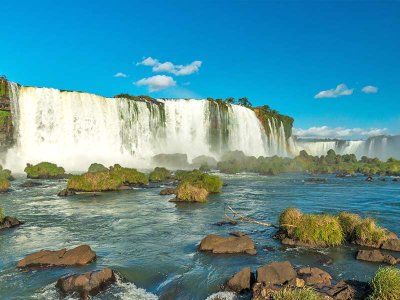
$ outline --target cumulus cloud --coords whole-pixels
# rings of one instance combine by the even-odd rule
[[[151,66],[153,72],[162,72],[169,73],[173,74],[177,76],[189,75],[198,72],[202,64],[202,61],[193,61],[192,63],[185,65],[176,65],[171,62],[167,61],[168,62],[161,62],[158,60],[151,57],[147,57],[142,60],[142,61],[137,63],[137,65]]]
[[[141,79],[135,82],[134,84],[138,86],[147,86],[149,91],[153,92],[165,89],[176,85],[176,82],[172,77],[164,75],[157,75],[150,77]]]
[[[338,84],[336,88],[322,91],[321,91],[313,97],[317,99],[324,98],[336,98],[341,96],[345,96],[352,95],[353,91],[353,89],[349,89],[345,84]]]
[[[373,94],[378,92],[378,88],[374,86],[370,85],[363,87],[361,91],[366,94]]]
[[[120,72],[116,73],[113,77],[119,77],[126,78],[127,76],[125,73]]]
[[[371,128],[367,129],[357,128],[349,128],[339,127],[333,128],[326,126],[322,126],[320,127],[312,127],[307,129],[295,128],[293,130],[293,134],[299,137],[304,138],[348,138],[363,137],[367,137],[388,134],[388,128]]]

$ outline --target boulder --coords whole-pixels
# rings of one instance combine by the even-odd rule
[[[16,218],[14,217],[6,216],[0,224],[0,230],[2,229],[15,227],[20,225],[24,224],[24,223],[20,221]]]
[[[164,188],[166,189],[162,189],[160,192],[160,195],[171,195],[175,194],[176,190],[173,188]]]
[[[237,254],[242,253],[246,254],[255,255],[256,251],[255,243],[246,235],[238,237],[234,236],[230,236],[226,237],[210,234],[203,239],[200,244],[199,249],[201,251],[209,251],[215,254]]]
[[[383,243],[381,247],[382,249],[387,250],[396,251],[400,251],[400,239],[394,238],[393,239],[389,239],[384,242]]]
[[[335,285],[326,292],[326,294],[336,300],[350,300],[348,299],[357,300],[365,300],[370,292],[369,283],[352,280],[342,280]]]
[[[394,177],[392,181],[396,182],[400,182],[400,177],[395,177],[395,179]]]
[[[48,250],[42,250],[36,253],[30,255],[19,261],[17,265],[18,268],[45,267],[57,267],[79,265],[86,265],[92,262],[96,259],[96,253],[87,245],[82,245],[75,248],[69,250],[63,249],[54,251]]]
[[[233,276],[227,283],[226,288],[227,290],[232,291],[239,293],[249,290],[250,290],[251,286],[254,281],[254,276],[251,271],[251,267],[245,267],[240,271]]]
[[[63,197],[72,196],[76,194],[76,192],[70,189],[67,188],[62,190],[57,194],[59,197]]]
[[[29,188],[44,185],[40,182],[35,181],[31,180],[27,180],[29,181],[26,181],[20,185],[20,187],[27,188]]]
[[[373,181],[373,177],[369,176],[366,178],[366,181]]]
[[[376,250],[360,250],[357,252],[356,259],[359,260],[374,262],[385,263],[389,264],[394,265],[398,263],[398,259],[390,255],[386,255],[381,252],[382,251]]]
[[[100,271],[88,272],[78,275],[73,275],[61,278],[57,281],[56,286],[64,294],[72,294],[79,295],[83,299],[89,299],[89,296],[93,296],[110,285],[116,281],[116,277],[114,273],[111,269],[107,268]]]
[[[281,285],[289,282],[297,277],[297,275],[294,269],[289,261],[282,262],[273,262],[264,266],[258,268],[256,272],[257,274],[256,279],[258,283],[262,283],[268,286]]]
[[[304,268],[299,269],[298,274],[300,278],[304,279],[306,285],[314,286],[318,288],[322,288],[327,286],[331,286],[331,280],[332,278],[330,274],[318,268],[312,267],[304,267]]]

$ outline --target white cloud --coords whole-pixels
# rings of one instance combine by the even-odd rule
[[[127,75],[121,72],[116,73],[113,77],[119,77],[126,78],[127,76]]]
[[[135,85],[140,86],[147,86],[150,92],[153,92],[165,89],[176,85],[176,82],[172,77],[164,75],[157,75],[150,77],[141,79],[134,83]]]
[[[370,85],[363,87],[361,91],[364,93],[369,94],[377,93],[378,92],[378,88],[374,86]]]
[[[353,91],[353,89],[349,89],[345,84],[340,84],[334,89],[332,89],[321,91],[313,97],[317,99],[324,98],[336,98],[336,97],[352,95]]]
[[[304,138],[351,138],[368,137],[372,136],[388,134],[388,128],[371,128],[367,129],[357,128],[349,128],[339,127],[333,128],[326,126],[322,126],[320,127],[312,127],[307,129],[295,128],[293,130],[293,134],[299,137]]]
[[[137,65],[151,66],[153,72],[164,72],[173,74],[177,76],[189,75],[198,72],[202,64],[202,61],[193,61],[192,63],[185,65],[176,65],[171,62],[167,61],[162,63],[156,59],[150,58],[152,57],[147,57],[142,60],[142,61],[137,63]]]

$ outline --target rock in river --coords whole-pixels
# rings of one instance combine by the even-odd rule
[[[176,190],[173,188],[166,188],[160,191],[160,195],[172,195],[176,193]]]
[[[242,253],[246,254],[255,255],[256,251],[255,243],[246,235],[240,236],[230,236],[226,237],[210,234],[203,239],[200,244],[199,249],[201,251],[209,251],[215,254],[237,254]]]
[[[231,278],[229,280],[226,287],[228,291],[233,291],[239,293],[249,290],[254,281],[254,276],[252,272],[250,267],[245,267]]]
[[[36,253],[30,255],[26,257],[18,262],[17,267],[21,268],[40,267],[58,267],[65,266],[82,265],[86,265],[90,263],[96,259],[96,253],[87,245],[82,245],[75,248],[69,250],[63,249],[54,251],[48,250],[42,250]]]
[[[377,250],[359,250],[356,257],[357,260],[361,260],[365,261],[374,262],[385,263],[393,265],[397,264],[399,261],[398,259],[390,255],[383,254],[381,251]]]
[[[92,296],[103,290],[116,281],[116,277],[112,269],[107,268],[100,271],[88,272],[78,275],[73,275],[62,278],[59,279],[56,284],[56,287],[60,289],[62,293],[67,294],[74,294],[79,296],[84,299],[89,299],[89,296]]]
[[[258,283],[263,283],[269,286],[275,285],[279,285],[287,283],[296,278],[297,274],[293,267],[289,261],[284,261],[282,262],[273,262],[257,269],[257,275],[256,279]]]
[[[15,227],[20,225],[24,223],[18,220],[18,219],[14,217],[6,216],[0,224],[0,230],[2,229]]]

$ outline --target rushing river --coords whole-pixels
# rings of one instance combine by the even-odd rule
[[[172,196],[159,196],[160,187],[102,194],[97,196],[83,195],[65,198],[58,198],[55,194],[65,186],[65,181],[44,181],[42,186],[27,188],[18,187],[27,179],[19,177],[12,184],[13,192],[0,195],[0,206],[4,208],[7,215],[15,216],[26,223],[18,228],[0,231],[0,299],[60,299],[54,285],[58,278],[67,274],[109,267],[117,271],[122,276],[118,283],[93,299],[204,299],[220,290],[221,285],[232,275],[245,266],[257,267],[272,261],[290,260],[296,266],[308,265],[321,267],[333,275],[335,279],[346,278],[368,281],[379,265],[361,262],[354,259],[356,247],[347,246],[325,250],[310,250],[284,247],[270,237],[275,229],[242,222],[236,226],[216,226],[216,222],[223,220],[225,205],[229,205],[249,216],[260,221],[276,223],[279,213],[288,206],[300,207],[304,212],[319,212],[334,213],[345,210],[376,218],[380,224],[400,235],[400,183],[389,180],[366,182],[364,177],[347,178],[343,179],[327,175],[328,183],[309,184],[302,182],[306,175],[284,175],[273,177],[265,177],[254,175],[222,176],[227,185],[219,195],[210,195],[208,204],[177,205],[168,201]],[[70,248],[81,244],[89,244],[98,256],[97,261],[86,267],[50,269],[31,271],[16,270],[17,261],[29,254],[42,249]],[[212,233],[226,235],[232,231],[244,231],[257,243],[258,256],[232,255],[212,255],[198,252],[197,247],[203,236]],[[323,265],[330,258],[333,264]]]

